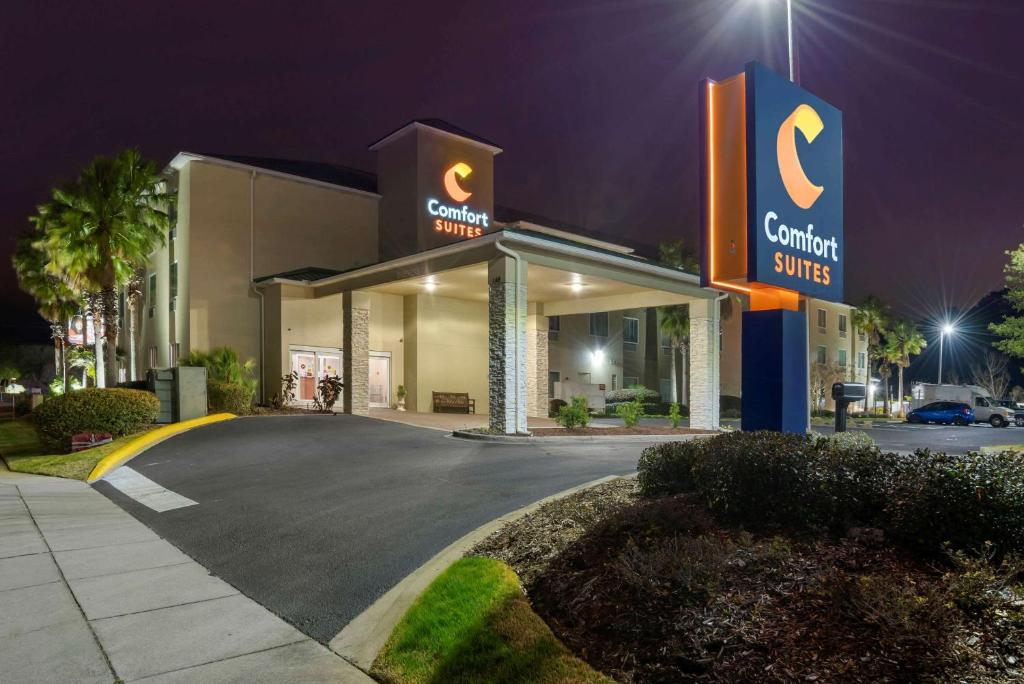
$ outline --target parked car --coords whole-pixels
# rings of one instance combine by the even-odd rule
[[[1024,403],[1016,402],[1009,400],[1002,400],[997,403],[1012,412],[1013,421],[1017,427],[1024,427]]]
[[[927,423],[931,422],[949,425],[968,425],[976,421],[973,410],[968,404],[960,402],[939,401],[927,404],[910,412],[907,417],[907,421],[911,423]]]

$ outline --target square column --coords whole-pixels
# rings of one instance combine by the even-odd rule
[[[527,417],[547,417],[549,405],[548,386],[548,320],[546,316],[537,313],[538,305],[534,303],[528,305],[528,311],[526,328],[527,344],[526,375]]]
[[[720,323],[719,302],[715,299],[693,301],[689,305],[690,327],[690,360],[688,384],[690,389],[690,426],[694,428],[714,430],[719,429],[720,363],[719,334]]]
[[[489,424],[491,428],[506,434],[527,433],[527,337],[526,332],[527,302],[526,273],[525,264],[517,265],[512,257],[499,257],[488,264],[489,328]]]
[[[369,333],[370,305],[369,294],[362,292],[344,291],[343,296],[343,388],[344,414],[368,415],[369,411],[368,397],[369,373]]]
[[[808,398],[807,320],[805,311],[775,309],[742,312],[742,427],[743,431],[766,430],[803,433],[808,431]]]

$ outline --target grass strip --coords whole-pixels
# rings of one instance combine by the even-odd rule
[[[97,463],[108,454],[141,434],[136,433],[116,439],[111,443],[74,453],[66,454],[52,454],[40,441],[30,419],[20,419],[0,423],[0,453],[11,471],[60,477],[85,481]]]
[[[373,674],[383,681],[395,684],[462,682],[512,683],[529,681],[542,684],[612,682],[571,654],[534,612],[523,594],[518,578],[510,567],[494,559],[473,556],[459,560],[432,582],[398,624],[374,665]]]

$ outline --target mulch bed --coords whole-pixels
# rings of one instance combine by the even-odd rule
[[[753,533],[721,527],[694,498],[686,495],[650,500],[637,497],[634,480],[617,480],[552,503],[492,535],[473,551],[506,561],[520,574],[533,607],[568,647],[595,667],[622,682],[716,681],[721,682],[807,681],[879,682],[930,681],[989,682],[1022,681],[1020,661],[1024,655],[1024,599],[1017,584],[980,583],[976,572],[919,559],[883,543],[873,533],[846,540],[800,537],[777,530]],[[965,595],[980,599],[969,610],[960,603]]]
[[[682,427],[674,428],[667,426],[660,426],[653,425],[628,428],[620,426],[616,427],[591,427],[571,429],[561,428],[532,428],[531,433],[536,437],[595,435],[599,436],[620,435],[673,435],[696,434],[717,434],[716,432]]]

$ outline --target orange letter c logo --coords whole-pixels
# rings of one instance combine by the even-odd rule
[[[777,159],[782,181],[792,201],[802,209],[809,209],[822,193],[824,188],[811,182],[805,174],[797,153],[795,132],[798,128],[809,143],[813,142],[825,126],[815,110],[807,104],[801,104],[788,116],[779,128],[777,139]]]
[[[446,170],[443,179],[445,190],[454,201],[458,202],[462,202],[469,198],[472,194],[463,190],[458,183],[458,179],[463,179],[472,173],[472,168],[467,164],[463,162],[457,162]]]

